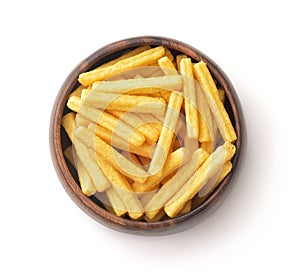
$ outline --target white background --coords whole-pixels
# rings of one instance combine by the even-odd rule
[[[1,106],[0,110],[1,130],[0,143],[1,181],[0,276],[100,276],[104,274],[128,276],[162,276],[167,273],[173,276],[250,276],[299,276],[300,270],[298,266],[300,243],[299,213],[300,209],[299,154],[299,73],[300,55],[299,32],[300,20],[297,1],[140,1],[2,1],[0,5],[0,21],[1,39],[0,50]],[[248,129],[248,144],[246,160],[238,182],[222,206],[209,218],[190,230],[174,235],[162,237],[140,237],[113,231],[97,223],[84,214],[70,199],[60,184],[53,167],[49,152],[48,132],[51,109],[60,86],[71,70],[84,58],[99,48],[114,41],[138,35],[161,35],[181,40],[203,51],[220,65],[235,85],[243,107]]]

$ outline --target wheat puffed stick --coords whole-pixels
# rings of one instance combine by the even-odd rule
[[[74,112],[70,112],[66,114],[62,117],[62,125],[71,141],[73,141],[73,135],[75,127],[75,120],[76,114]]]
[[[225,100],[225,90],[220,88],[218,88],[219,96],[222,103],[224,104]]]
[[[171,94],[165,117],[162,130],[151,161],[148,172],[153,175],[158,174],[163,167],[166,161],[170,148],[174,134],[180,111],[183,100],[183,97],[181,93],[175,91]]]
[[[94,90],[92,90],[86,98],[82,99],[82,104],[95,108],[103,109],[108,110],[120,111],[136,113],[141,113],[164,114],[165,112],[165,100],[162,98],[146,96],[129,95],[108,93]]]
[[[123,59],[112,65],[108,66],[88,72],[82,73],[79,76],[79,81],[82,85],[86,86],[93,83],[93,82],[98,81],[104,80],[112,76],[134,68],[143,66],[148,65],[156,61],[165,54],[165,50],[162,46],[158,46],[158,47],[146,50],[141,53],[128,58]]]
[[[184,205],[182,209],[179,211],[178,215],[182,215],[186,214],[191,211],[192,205],[192,200],[188,200]]]
[[[103,64],[92,71],[97,71],[99,69],[113,65],[120,61],[125,59],[128,58],[132,57],[145,51],[145,50],[149,50],[151,47],[147,45],[143,46],[141,46],[129,51],[125,53],[119,57],[112,60],[108,62]]]
[[[152,147],[149,143],[145,143],[140,146],[135,146],[124,140],[118,136],[114,134],[109,130],[103,127],[102,126],[91,122],[87,127],[90,130],[97,136],[106,142],[106,143],[111,145],[121,150],[129,151],[130,152],[145,157],[150,157],[152,152]]]
[[[144,212],[143,208],[135,192],[134,192],[124,176],[112,166],[103,159],[98,159],[94,152],[97,161],[102,171],[114,188],[127,210],[130,217],[136,219],[142,216]],[[94,150],[89,149],[93,152]]]
[[[127,213],[127,212],[126,208],[124,204],[120,198],[119,194],[118,194],[113,186],[110,187],[110,188],[105,191],[107,197],[110,203],[113,210],[117,216],[122,216]]]
[[[188,200],[192,199],[195,195],[205,184],[224,164],[232,158],[235,153],[236,149],[234,145],[226,141],[222,146],[218,147],[206,160],[198,169],[193,175],[181,189],[179,189],[175,195],[166,203],[164,209],[167,215],[172,218],[176,215]]]
[[[75,131],[75,135],[85,144],[96,151],[98,155],[104,159],[119,171],[129,178],[135,181],[143,183],[147,179],[148,173],[134,164],[128,160],[121,154],[110,145],[105,142],[94,134],[93,132],[88,129],[81,126]]]
[[[223,180],[230,172],[232,168],[232,164],[231,161],[229,161],[225,163],[220,172],[220,170],[217,171],[214,176],[210,178],[206,184],[204,185],[193,199],[193,206],[199,206],[213,191]]]
[[[64,151],[64,155],[69,161],[76,170],[77,168],[78,176],[79,180],[82,191],[85,195],[90,196],[94,194],[97,191],[91,179],[86,170],[83,166],[79,159],[77,158],[75,163],[75,161],[73,155],[74,151],[72,146],[68,146]]]
[[[76,127],[82,126],[87,127],[91,122],[90,120],[81,115],[77,113],[75,119]]]
[[[102,110],[89,107],[81,104],[81,100],[78,97],[74,96],[68,100],[67,105],[70,109],[74,111],[92,121],[108,129],[123,139],[130,142],[132,144],[137,146],[141,145],[145,142],[145,138],[140,132],[136,131],[131,127],[116,118],[110,114]]]
[[[73,90],[69,96],[69,97],[74,96],[81,97],[82,91],[84,88],[84,86],[80,85],[75,89]]]
[[[197,105],[196,96],[196,92],[193,73],[193,66],[190,58],[183,58],[180,62],[180,71],[182,75],[183,83],[184,106],[187,125],[187,133],[189,138],[196,139],[198,140],[199,136],[199,125]]]
[[[178,73],[175,67],[170,59],[166,56],[164,56],[158,60],[158,65],[159,65],[166,76],[178,75]]]
[[[77,155],[79,159],[83,166],[87,171],[92,180],[94,185],[99,192],[105,191],[110,185],[108,181],[96,163],[90,155],[89,152],[88,147],[84,144],[76,137],[74,137],[73,140],[73,144],[76,150]]]
[[[145,221],[150,222],[157,222],[161,220],[164,216],[166,216],[165,212],[163,211],[165,210],[160,210],[160,212],[152,219],[150,219],[147,215],[143,215],[145,216],[143,217]]]
[[[182,147],[175,151],[170,154],[169,155],[166,160],[164,167],[160,169],[160,171],[155,175],[149,176],[147,180],[143,183],[139,182],[134,182],[132,185],[133,189],[137,192],[148,192],[156,189],[159,185],[162,180],[181,166],[188,160],[190,153],[187,149],[186,149]]]
[[[184,165],[179,169],[173,178],[169,179],[154,195],[145,207],[145,211],[147,216],[151,219],[156,216],[158,212],[162,209],[167,201],[173,197],[176,193],[186,182],[203,163],[209,156],[207,152],[199,148],[192,155],[191,159]]]
[[[73,153],[73,148],[71,145],[67,147],[64,151],[64,155],[74,168],[75,169],[76,169],[76,165]]]
[[[92,181],[85,167],[83,166],[81,161],[77,158],[75,162],[75,159],[74,154],[75,154],[72,146],[69,146],[69,147],[65,149],[64,153],[66,157],[71,163],[75,169],[77,169],[80,185],[83,192],[85,194],[88,196],[93,195],[97,190]],[[72,143],[73,143],[73,135],[75,128],[75,113],[71,112],[65,115],[64,114],[62,121],[62,125],[64,128]]]
[[[217,172],[211,179],[212,182],[210,182],[210,180],[206,183],[198,193],[198,197],[204,197],[212,192],[223,180],[230,172],[232,169],[232,165],[231,161],[227,161],[222,168],[222,169]]]
[[[137,114],[128,112],[113,111],[108,112],[132,127],[137,130],[145,136],[147,142],[150,144],[156,143],[158,139],[160,134],[161,128],[156,127],[152,122],[145,122],[139,115],[141,114]]]
[[[180,55],[177,55],[175,59],[176,61],[176,63],[177,71],[181,72],[180,65],[181,60],[185,58],[188,58],[187,55],[183,54],[178,54]]]
[[[213,123],[214,120],[212,116],[208,105],[202,89],[199,83],[196,82],[197,107],[199,118],[199,140],[201,143],[210,141],[213,142],[215,141],[215,135]]]
[[[194,65],[194,73],[196,78],[200,83],[203,88],[207,102],[213,115],[224,141],[232,142],[236,140],[236,134],[229,117],[227,112],[220,98],[218,90],[212,77],[205,63],[202,61]]]
[[[108,81],[95,82],[92,86],[92,90],[97,90],[103,92],[121,94],[119,93],[133,94],[137,94],[158,92],[162,90],[172,91],[173,90],[180,90],[182,83],[181,76],[167,76],[146,78],[130,79],[126,80]]]

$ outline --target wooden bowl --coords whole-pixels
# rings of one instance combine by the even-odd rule
[[[197,224],[206,216],[212,213],[222,202],[232,186],[243,161],[245,141],[245,130],[243,116],[241,106],[233,85],[220,67],[207,56],[200,51],[182,42],[172,39],[161,37],[136,37],[118,41],[101,48],[78,64],[66,79],[61,88],[54,103],[50,124],[50,147],[53,163],[59,178],[66,191],[76,204],[88,215],[100,223],[115,230],[141,235],[161,235],[170,234],[184,230]],[[87,197],[81,191],[76,173],[65,158],[63,152],[66,146],[70,145],[70,142],[61,126],[62,116],[70,110],[66,106],[69,94],[78,84],[77,80],[80,73],[90,70],[116,57],[126,50],[134,48],[142,45],[152,45],[150,46],[162,45],[170,49],[174,54],[183,53],[189,56],[196,62],[202,60],[206,62],[211,73],[221,87],[225,90],[226,98],[225,106],[227,110],[237,134],[237,139],[235,143],[236,149],[236,153],[232,161],[233,169],[216,189],[209,196],[203,203],[186,214],[175,218],[151,223],[123,218],[116,216],[104,209],[95,197]]]

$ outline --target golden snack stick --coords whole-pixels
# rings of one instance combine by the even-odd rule
[[[199,148],[193,153],[190,161],[189,161],[178,170],[177,174],[170,179],[161,187],[147,204],[145,208],[146,215],[150,218],[156,217],[156,215],[164,206],[181,188],[186,182],[203,163],[209,156],[207,152]]]
[[[110,145],[105,142],[88,129],[84,127],[80,126],[75,132],[76,137],[77,137],[85,144],[96,151],[98,156],[103,158],[115,168],[123,174],[128,177],[135,181],[143,183],[147,179],[148,173],[134,164],[128,160],[121,154]]]
[[[86,170],[83,166],[79,159],[77,158],[75,163],[74,157],[73,155],[74,151],[72,146],[68,146],[64,151],[64,154],[65,156],[70,162],[74,168],[75,169],[77,169],[78,176],[80,184],[82,191],[85,195],[90,196],[94,194],[97,191],[91,179]]]
[[[119,57],[108,62],[96,68],[95,70],[110,66],[115,64],[120,61],[125,59],[128,58],[132,57],[145,51],[146,50],[150,49],[151,47],[147,45],[143,46],[141,46],[134,49],[124,54]]]
[[[120,198],[119,194],[118,194],[113,186],[110,187],[110,188],[105,191],[107,197],[110,203],[113,210],[117,216],[122,216],[127,213],[126,207],[125,206]]]
[[[166,76],[178,75],[178,73],[175,67],[170,59],[166,56],[164,56],[158,60],[158,63],[161,68]]]
[[[206,196],[210,194],[223,180],[229,173],[232,169],[232,165],[231,161],[229,161],[225,163],[221,170],[220,170],[206,183],[198,193],[198,197],[201,198]]]
[[[149,168],[149,173],[153,175],[159,173],[164,166],[170,149],[171,144],[174,134],[180,111],[181,106],[183,101],[183,97],[181,93],[175,91],[171,94],[166,113],[161,134],[158,140]]]
[[[82,99],[86,98],[88,96],[92,89],[89,87],[90,88],[83,89],[80,97]]]
[[[180,210],[178,214],[181,215],[183,215],[191,211],[192,205],[192,200],[188,200],[184,205],[182,209]]]
[[[181,71],[180,68],[180,63],[182,59],[187,58],[188,58],[187,55],[183,54],[178,54],[180,55],[177,55],[175,59],[176,59],[176,63],[177,71],[180,72]]]
[[[162,208],[153,219],[150,219],[147,215],[143,215],[145,216],[143,217],[145,221],[150,222],[155,222],[160,221],[165,215],[166,217],[166,215],[163,209]]]
[[[137,193],[138,197],[139,197],[140,201],[144,207],[147,203],[153,196],[156,192],[158,190],[153,190],[153,191],[142,193]]]
[[[177,150],[173,152],[168,156],[164,166],[160,171],[158,174],[150,176],[148,178],[145,182],[141,183],[142,182],[134,182],[132,185],[133,189],[137,192],[148,192],[156,189],[164,178],[176,170],[185,163],[186,163],[189,157],[190,153],[188,150],[182,147]]]
[[[199,123],[197,105],[196,94],[196,90],[194,81],[193,70],[193,66],[190,58],[183,58],[180,62],[180,71],[182,75],[183,83],[184,106],[187,125],[187,133],[189,138],[195,139],[199,139]]]
[[[97,189],[92,180],[87,170],[79,159],[77,159],[77,163],[76,161],[78,176],[81,188],[82,191],[85,195],[90,196],[96,193],[97,191]]]
[[[97,161],[101,169],[105,175],[112,185],[115,191],[116,191],[127,210],[130,217],[134,219],[140,218],[144,212],[143,207],[136,194],[132,189],[130,185],[124,176],[112,166],[103,159],[101,158],[96,160]],[[94,151],[91,148],[90,151]]]
[[[71,141],[73,140],[73,136],[75,125],[75,116],[76,116],[74,112],[71,112],[63,116],[62,121],[62,125]]]
[[[164,120],[164,116],[158,115],[154,116],[153,114],[148,113],[145,113],[141,114],[136,115],[145,123],[154,123],[158,124],[162,126],[162,124]],[[161,131],[161,128],[158,130]]]
[[[173,62],[174,61],[174,57],[170,50],[169,49],[165,47],[165,56],[167,56],[170,61]]]
[[[77,171],[81,188],[84,194],[88,196],[93,195],[96,191],[96,189],[86,170],[82,164],[82,162],[77,158],[75,163],[75,160],[73,154],[73,150],[72,146],[69,146],[64,152],[64,153],[66,157]],[[62,120],[62,125],[65,129],[71,141],[73,142],[73,134],[75,130],[75,113],[72,112],[65,115]]]
[[[76,127],[82,126],[87,127],[91,122],[90,120],[81,115],[77,113],[76,116],[75,121]]]
[[[211,154],[215,149],[215,143],[211,141],[206,141],[201,143],[201,148],[205,150],[206,151]]]
[[[126,58],[117,62],[115,64],[98,69],[89,72],[81,73],[78,80],[81,84],[86,86],[93,83],[93,82],[98,81],[104,80],[110,78],[110,77],[134,68],[148,65],[156,61],[165,54],[165,50],[162,46],[158,46],[158,47],[147,50],[143,52],[132,57]]]
[[[73,154],[73,148],[71,145],[67,147],[64,151],[64,155],[74,168],[75,169],[76,169],[76,165]]]
[[[116,118],[110,114],[102,110],[89,107],[81,104],[81,100],[78,97],[74,96],[68,100],[67,105],[72,110],[85,117],[93,122],[103,126],[120,137],[126,141],[128,141],[132,144],[137,146],[141,145],[145,142],[145,138],[140,132],[136,131],[131,127]]]
[[[77,113],[79,111],[81,104],[81,98],[77,96],[74,95],[74,96],[69,97],[69,98],[66,105],[67,105],[68,108]]]
[[[75,147],[78,158],[82,164],[83,166],[87,171],[93,183],[97,190],[98,191],[105,191],[110,185],[108,181],[100,169],[97,164],[90,155],[88,147],[84,144],[78,140],[78,136],[73,138],[73,143]],[[87,189],[90,191],[89,187]],[[79,127],[82,128],[84,127]]]
[[[197,107],[199,118],[199,140],[201,143],[210,141],[214,142],[215,141],[214,120],[212,116],[208,105],[203,91],[199,83],[196,83],[197,103]]]
[[[175,90],[180,90],[182,86],[181,76],[167,76],[147,78],[131,79],[126,80],[110,81],[105,81],[97,82],[93,83],[92,88],[93,90],[97,90],[103,92],[124,94],[122,93],[133,94],[138,94],[147,93],[151,94],[154,92],[158,92],[162,90],[166,90],[170,91]]]
[[[222,146],[218,147],[206,160],[186,183],[186,184],[179,189],[176,193],[165,205],[164,209],[167,215],[172,218],[177,215],[177,214],[187,201],[193,198],[196,194],[205,184],[225,163],[230,160],[235,153],[236,149],[234,145],[226,141]]]
[[[160,134],[161,129],[156,128],[152,123],[152,122],[143,121],[143,120],[139,115],[141,114],[137,114],[128,112],[112,111],[108,112],[132,127],[136,130],[137,130],[145,136],[147,142],[150,144],[156,143],[158,139]]]
[[[80,84],[77,88],[72,91],[69,97],[74,96],[81,97],[82,91],[84,88],[85,87],[81,85]]]
[[[170,91],[160,91],[160,97],[162,97],[168,105],[169,101],[171,93]]]
[[[136,113],[144,113],[161,114],[165,114],[165,99],[161,98],[146,96],[129,95],[108,93],[92,90],[87,97],[83,100],[82,104],[95,108],[118,111],[122,111]]]
[[[236,134],[229,117],[227,112],[220,98],[219,93],[217,89],[214,81],[205,63],[202,61],[194,65],[194,72],[195,76],[200,83],[204,90],[205,96],[211,111],[215,119],[220,132],[224,140],[225,141],[232,142],[236,140]]]
[[[127,151],[146,157],[150,157],[151,152],[151,145],[145,143],[140,146],[135,146],[127,142],[118,136],[114,134],[109,130],[102,126],[94,123],[90,123],[88,126],[89,131],[90,130],[107,143],[117,148],[122,150]]]
[[[224,104],[225,100],[225,93],[224,89],[218,88],[219,96],[222,103]]]

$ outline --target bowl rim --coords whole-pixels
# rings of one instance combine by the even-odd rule
[[[53,164],[60,181],[67,193],[71,198],[85,213],[98,222],[114,230],[139,235],[162,235],[176,233],[190,228],[199,223],[204,214],[208,216],[216,210],[221,204],[230,191],[237,179],[244,161],[246,142],[246,130],[243,112],[240,102],[235,89],[233,85],[225,73],[212,59],[196,48],[178,40],[170,38],[154,36],[140,36],[120,40],[106,45],[96,51],[83,60],[72,70],[63,83],[58,93],[54,102],[49,125],[49,139],[50,151]],[[91,68],[99,61],[117,52],[142,45],[162,45],[172,50],[176,50],[183,53],[197,61],[203,60],[207,65],[213,76],[222,84],[231,109],[233,109],[234,125],[237,135],[237,140],[235,141],[236,153],[232,161],[233,166],[232,170],[202,204],[186,214],[174,218],[156,222],[149,222],[135,221],[114,215],[102,208],[91,199],[83,194],[77,183],[72,176],[69,169],[64,156],[61,141],[61,123],[64,109],[69,95],[77,83],[79,74],[86,71]]]

